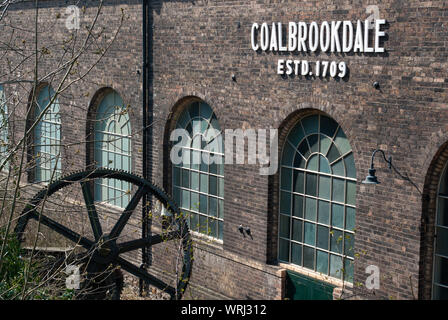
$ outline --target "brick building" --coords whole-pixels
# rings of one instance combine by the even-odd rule
[[[192,297],[254,299],[304,298],[337,295],[341,287],[358,298],[403,299],[448,299],[448,217],[445,209],[448,150],[447,76],[448,6],[447,1],[267,1],[199,0],[147,1],[147,27],[143,28],[143,1],[105,1],[98,23],[106,28],[99,42],[107,44],[120,20],[122,8],[126,18],[117,37],[101,61],[83,78],[59,96],[60,134],[62,149],[62,172],[84,169],[97,157],[92,119],[110,99],[112,105],[130,106],[129,119],[119,120],[131,127],[115,134],[131,141],[123,156],[124,169],[143,175],[164,187],[190,216],[195,242],[195,259],[190,288]],[[174,166],[170,160],[170,134],[176,128],[186,128],[193,136],[210,127],[224,131],[228,129],[278,129],[278,147],[279,169],[274,175],[260,175],[259,164],[191,165],[186,162]],[[51,51],[51,44],[66,38],[65,10],[69,1],[40,1],[41,40]],[[10,8],[7,23],[29,27],[33,22],[34,1],[25,1]],[[389,168],[378,153],[374,162],[381,185],[364,184],[374,149],[383,149],[401,175]],[[163,279],[167,256],[165,250],[154,248],[150,251],[149,272]],[[14,122],[13,139],[18,139],[26,126],[27,101],[23,101],[12,116]],[[88,1],[80,14],[81,28],[94,18],[96,5]],[[369,265],[379,272],[379,289],[365,289]],[[182,150],[187,154],[209,153],[204,146],[193,142]],[[98,54],[92,46],[79,62],[88,66]],[[4,82],[1,89],[6,93],[26,88]],[[143,145],[143,114],[149,124],[147,144]],[[56,57],[40,67],[42,75],[53,67]],[[86,136],[86,143],[69,146]],[[11,74],[3,63],[2,74]],[[9,36],[9,32],[2,32],[2,42]],[[141,106],[147,100],[145,113]],[[30,182],[37,179],[30,173]],[[148,45],[144,51],[144,36]]]

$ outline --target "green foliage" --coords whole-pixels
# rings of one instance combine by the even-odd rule
[[[14,299],[19,297],[25,284],[25,277],[26,261],[23,257],[23,252],[18,241],[15,236],[10,234],[7,237],[4,230],[0,230],[0,238],[2,243],[5,242],[5,248],[2,260],[2,268],[0,272],[0,299]],[[33,276],[33,272],[30,272],[30,278]]]
[[[0,229],[0,245],[5,241],[5,248],[2,260],[2,268],[0,272],[0,300],[9,300],[22,299],[22,294],[25,284],[27,290],[34,288],[26,298],[30,300],[68,300],[73,299],[75,294],[74,290],[65,289],[56,291],[50,286],[46,285],[42,285],[43,281],[42,277],[40,276],[41,262],[39,259],[34,259],[30,266],[28,257],[26,257],[26,252],[20,246],[20,244],[14,234],[9,234],[6,238],[4,229]]]

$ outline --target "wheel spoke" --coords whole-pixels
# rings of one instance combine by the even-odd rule
[[[160,235],[159,234],[151,236],[147,238],[144,238],[130,241],[118,244],[117,243],[118,249],[120,254],[123,253],[131,251],[148,246],[157,244],[174,239],[179,237],[179,232],[177,231],[173,231],[166,234]]]
[[[126,224],[142,197],[145,192],[145,188],[141,185],[139,188],[132,198],[122,214],[110,233],[110,238],[112,239],[116,238],[120,235]]]
[[[46,226],[72,241],[81,245],[86,249],[90,249],[94,244],[92,241],[86,238],[71,230],[57,222],[43,215],[39,216],[39,214],[34,210],[29,213],[30,217],[36,220],[40,220],[41,223]]]
[[[146,272],[146,271],[141,269],[129,262],[118,256],[117,260],[118,264],[125,270],[134,275],[153,285],[159,289],[169,294],[173,297],[175,296],[175,289],[171,286],[151,275]]]
[[[82,190],[87,209],[90,222],[96,242],[100,239],[103,234],[101,225],[98,216],[94,202],[89,182],[83,181],[85,182],[81,182]]]

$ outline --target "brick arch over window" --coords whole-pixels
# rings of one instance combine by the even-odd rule
[[[316,110],[303,110],[290,116],[280,129],[279,140],[279,156],[280,164],[279,171],[272,179],[272,202],[270,206],[271,218],[270,243],[280,241],[271,246],[271,259],[305,267],[314,271],[341,279],[342,269],[346,271],[345,280],[352,282],[353,269],[356,190],[356,169],[352,147],[341,126],[329,116]]]
[[[217,117],[210,105],[198,97],[190,96],[182,99],[175,105],[166,124],[164,142],[164,188],[172,193],[174,199],[181,208],[189,217],[190,230],[205,234],[215,239],[223,240],[224,200],[224,149],[221,133],[221,128]],[[173,164],[170,158],[171,150],[175,143],[170,141],[171,132],[176,129],[182,129],[187,130],[189,139],[182,146],[182,164]],[[207,163],[203,161],[204,157],[212,157],[216,159],[221,159],[221,163]],[[191,163],[186,163],[186,155]]]
[[[448,142],[445,142],[439,149],[433,158],[426,175],[422,199],[422,214],[421,227],[422,233],[420,250],[419,279],[419,299],[431,299],[432,286],[433,282],[434,254],[434,239],[436,227],[437,205],[439,190],[439,183],[448,163]]]

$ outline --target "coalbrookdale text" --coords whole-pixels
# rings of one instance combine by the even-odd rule
[[[371,29],[369,20],[362,21],[358,19],[355,24],[350,21],[324,21],[319,25],[316,21],[309,24],[305,22],[289,22],[286,27],[281,22],[269,24],[264,21],[260,26],[257,22],[252,24],[251,33],[251,43],[253,51],[292,52],[314,52],[318,51],[327,52],[341,52],[380,53],[385,52],[381,38],[385,36],[385,32],[382,26],[386,25],[386,20],[380,19],[376,19]],[[286,30],[286,37],[283,35]]]

